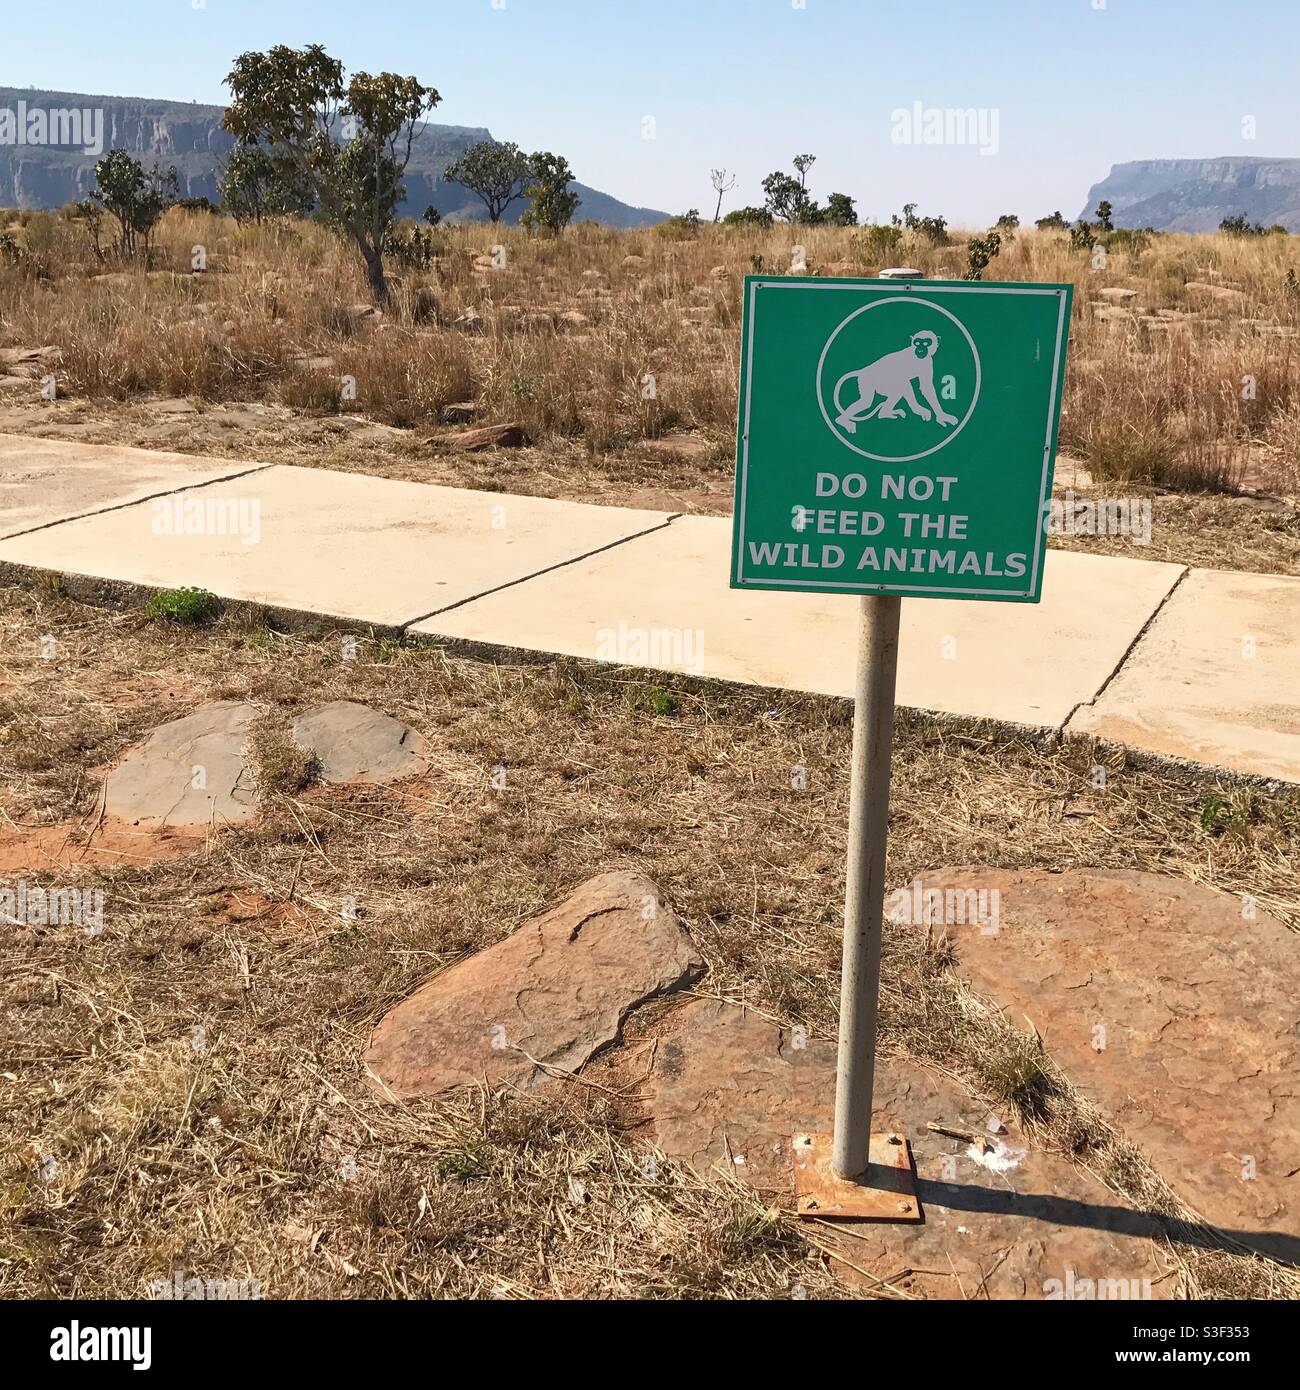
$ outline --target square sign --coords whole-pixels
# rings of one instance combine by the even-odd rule
[[[1070,285],[749,276],[745,291],[731,587],[1035,602],[1039,601],[1072,296]]]

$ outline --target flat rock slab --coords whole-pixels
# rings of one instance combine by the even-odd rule
[[[859,607],[855,597],[735,591],[728,587],[732,522],[726,518],[681,517],[666,528],[533,580],[529,584],[415,625],[414,632],[708,676],[738,682],[840,696],[853,695]],[[1182,572],[1177,565],[1049,550],[1041,605],[924,599],[903,606],[898,683],[898,702],[918,708],[1058,729],[1078,704],[1095,696]]]
[[[1170,756],[1300,783],[1300,578],[1193,569],[1177,589],[1111,683],[1095,702],[1082,707],[1070,721],[1069,730],[1090,733]]]
[[[953,869],[923,876],[924,888],[998,891],[996,933],[974,926],[952,926],[961,972],[977,990],[1005,1008],[1013,1025],[1024,1028],[1028,1019],[1077,1088],[1143,1150],[1173,1190],[1205,1220],[1245,1244],[1280,1259],[1300,1260],[1300,1032],[1295,1001],[1300,939],[1262,911],[1245,917],[1241,899],[1184,880],[1144,873],[1092,870],[1062,872]]]
[[[130,750],[105,778],[105,813],[126,822],[153,828],[249,822],[256,814],[254,781],[246,754],[247,735],[260,712],[253,704],[227,701],[205,704],[189,715],[156,728],[143,743]]]
[[[560,1071],[573,1072],[619,1036],[624,1019],[638,1004],[688,983],[703,968],[684,927],[647,878],[630,872],[613,872],[588,880],[550,911],[524,924],[502,941],[434,977],[380,1021],[364,1058],[369,1080],[381,1094],[410,1098],[483,1082],[535,1090]]]
[[[250,471],[258,465],[128,448],[91,445],[0,434],[0,538],[129,503],[179,488],[191,487]],[[57,565],[58,550],[47,536],[40,538],[46,548],[47,566]]]
[[[51,532],[0,542],[0,560],[153,587],[201,586],[223,598],[384,626],[400,626],[667,523],[668,514],[397,481],[356,474],[278,465],[188,494],[184,505],[203,503],[203,527],[195,534],[182,511],[182,531],[148,503],[66,523]]]
[[[325,782],[385,783],[427,770],[426,744],[423,737],[395,718],[353,701],[335,701],[311,709],[294,719],[291,731],[296,744],[315,753],[320,766],[320,779]]]
[[[966,1095],[953,1082],[916,1064],[885,1060],[877,1066],[873,1130],[902,1130],[911,1144],[924,1221],[906,1224],[847,1223],[841,1231],[817,1222],[808,1231],[847,1262],[840,1269],[851,1278],[889,1280],[916,1294],[944,1298],[1042,1298],[1059,1296],[1085,1279],[1125,1279],[1138,1297],[1169,1298],[1177,1291],[1151,1239],[1152,1223],[1066,1160],[1037,1149],[1008,1121],[989,1153],[975,1153],[974,1146],[926,1131],[927,1121],[984,1133],[988,1108]],[[666,1019],[654,1043],[654,1063],[644,1091],[660,1149],[700,1170],[727,1169],[788,1206],[793,1206],[792,1133],[831,1128],[834,1100],[835,1048],[830,1042],[798,1039],[776,1025],[721,1000],[690,1000]]]

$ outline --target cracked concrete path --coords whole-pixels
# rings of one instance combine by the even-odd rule
[[[859,606],[855,596],[732,590],[728,587],[731,521],[723,518],[681,517],[668,528],[543,576],[516,594],[502,593],[413,625],[414,633],[614,660],[751,684],[848,697],[853,694]],[[1180,566],[1051,551],[1048,558],[1041,605],[922,599],[903,603],[898,685],[900,705],[1055,730],[1097,692],[1180,576]]]
[[[852,694],[858,608],[852,597],[733,591],[728,586],[730,521],[397,481],[359,475],[0,435],[0,578],[38,571],[154,589],[198,585],[224,598],[481,649],[567,655],[748,684],[840,696]],[[1132,558],[1051,550],[1038,606],[925,599],[904,603],[898,698],[903,706],[1050,731],[1096,735],[1155,755],[1300,784],[1300,579],[1202,570]]]

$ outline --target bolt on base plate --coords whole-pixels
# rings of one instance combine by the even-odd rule
[[[870,1134],[868,1170],[857,1179],[845,1179],[836,1174],[831,1162],[833,1142],[831,1133],[794,1134],[792,1144],[797,1215],[808,1217],[905,1222],[922,1220],[907,1140],[898,1133]]]

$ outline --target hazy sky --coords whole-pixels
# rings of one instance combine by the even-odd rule
[[[9,4],[0,20],[0,84],[220,103],[231,58],[246,49],[320,41],[351,69],[411,72],[442,92],[437,121],[489,127],[495,137],[566,154],[579,179],[636,205],[712,213],[709,169],[724,165],[740,175],[727,206],[761,201],[760,178],[804,151],[819,156],[809,183],[821,198],[834,189],[856,197],[861,214],[883,217],[909,200],[964,225],[986,224],[1005,210],[1030,218],[1059,207],[1070,217],[1080,212],[1086,192],[1116,162],[1144,157],[1300,156],[1297,56],[1300,52],[1300,0],[777,0],[236,0],[63,0],[55,7]],[[892,112],[922,107],[981,110],[985,145],[897,143]]]

